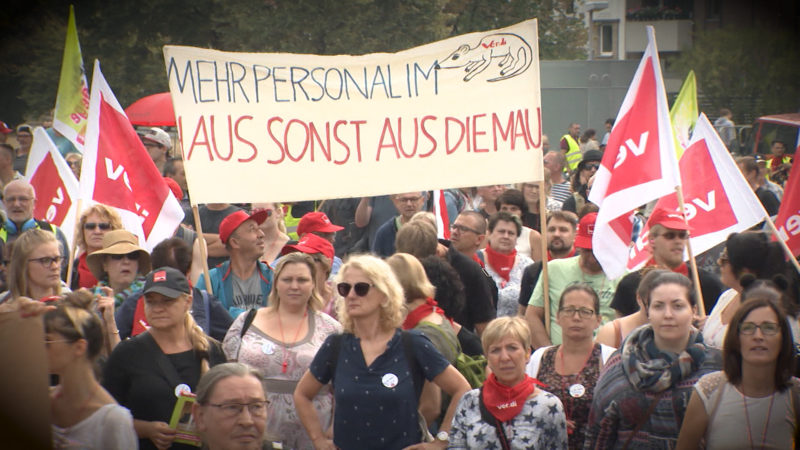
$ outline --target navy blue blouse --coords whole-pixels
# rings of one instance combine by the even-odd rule
[[[409,365],[406,360],[400,328],[387,344],[387,350],[379,356],[367,367],[360,345],[360,339],[349,333],[343,334],[337,363],[333,361],[332,342],[335,336],[329,336],[319,350],[310,366],[311,373],[322,385],[334,380],[335,409],[334,414],[334,444],[342,449],[400,449],[420,442],[421,436],[418,419],[418,402]],[[449,363],[435,348],[429,339],[420,333],[412,330],[411,335],[414,354],[425,379],[432,380],[446,369]],[[335,365],[335,373],[331,370]]]

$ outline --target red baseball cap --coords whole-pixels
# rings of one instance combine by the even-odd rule
[[[219,228],[219,237],[223,244],[227,243],[228,239],[233,232],[243,223],[248,220],[253,220],[260,225],[271,215],[271,211],[261,209],[263,210],[258,210],[249,215],[245,211],[241,210],[235,212],[229,215],[224,219],[222,221]]]
[[[660,225],[666,228],[678,230],[690,230],[688,223],[680,213],[676,211],[672,211],[662,208],[657,208],[652,212],[648,222],[650,227],[654,225]]]
[[[0,121],[0,133],[4,134],[8,134],[13,132],[14,130],[10,128],[6,122]]]
[[[334,246],[326,239],[311,233],[308,233],[303,236],[298,243],[284,246],[281,252],[283,255],[297,251],[298,252],[309,254],[315,254],[320,253],[329,258],[332,262],[334,258]]]
[[[574,242],[574,247],[588,249],[592,250],[592,240],[597,214],[595,211],[587,214],[581,218],[578,224],[576,235]]]
[[[334,224],[333,224],[324,212],[311,212],[303,215],[296,229],[298,236],[301,236],[308,233],[317,232],[336,232],[345,228]]]

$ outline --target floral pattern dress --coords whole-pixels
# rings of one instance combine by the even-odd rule
[[[234,321],[223,342],[223,349],[229,360],[236,359],[238,354],[238,361],[259,369],[265,378],[265,386],[269,403],[266,431],[269,439],[282,441],[284,448],[297,449],[314,448],[297,415],[293,399],[293,393],[298,381],[309,367],[317,351],[328,336],[342,331],[341,325],[329,316],[321,312],[308,313],[308,333],[303,339],[286,347],[280,340],[268,335],[254,325],[250,326],[240,341],[241,330],[246,314],[242,314]],[[313,403],[324,429],[330,428],[332,417],[332,396],[329,389],[324,389],[316,396]],[[282,372],[284,360],[286,361],[286,373]]]
[[[557,351],[561,346],[555,346],[547,349],[543,355],[538,374],[538,380],[546,385],[542,389],[554,394],[562,401],[567,419],[575,422],[576,427],[568,436],[568,449],[579,449],[583,447],[585,432],[591,407],[595,385],[599,377],[601,367],[602,353],[600,344],[595,344],[594,348],[582,371],[574,375],[563,376],[557,373],[555,367]]]

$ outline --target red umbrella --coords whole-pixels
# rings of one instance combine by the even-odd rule
[[[176,120],[172,100],[169,92],[164,92],[144,97],[131,104],[125,111],[131,123],[135,125],[150,126],[176,126]]]

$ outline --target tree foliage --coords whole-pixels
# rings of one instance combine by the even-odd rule
[[[94,59],[100,60],[102,71],[123,107],[144,96],[168,90],[162,50],[165,44],[186,45],[230,51],[307,53],[318,54],[362,54],[376,52],[395,52],[455,35],[507,26],[534,17],[539,18],[540,56],[544,59],[583,59],[586,33],[581,20],[566,13],[560,0],[190,0],[119,2],[100,0],[75,0],[76,21],[86,70],[90,78]],[[1,119],[14,124],[26,119],[34,119],[54,107],[67,23],[68,5],[36,0],[15,0],[0,11],[0,25],[4,31],[0,44],[0,79],[5,87],[0,93],[0,104],[4,105]]]
[[[692,49],[683,52],[675,61],[673,67],[685,73],[694,68],[697,78],[698,90],[703,93],[716,109],[723,107],[730,108],[736,114],[748,113],[755,117],[766,114],[796,112],[800,106],[800,60],[795,46],[798,41],[798,35],[781,29],[762,27],[755,28],[729,27],[707,32],[696,36]]]

